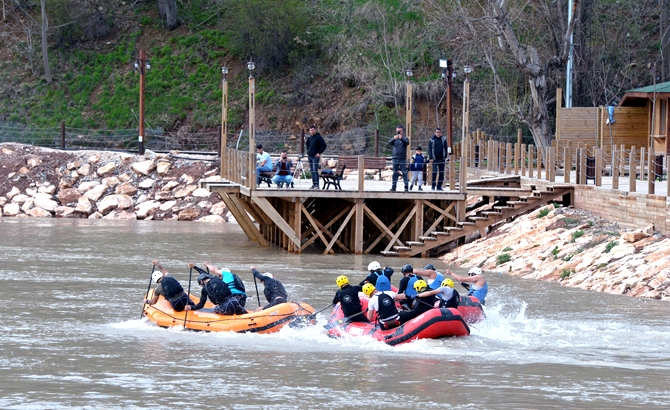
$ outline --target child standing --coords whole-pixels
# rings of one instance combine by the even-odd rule
[[[418,190],[422,192],[423,178],[423,165],[425,161],[425,158],[422,154],[422,146],[417,146],[415,153],[412,157],[412,161],[410,165],[410,171],[412,171],[411,184],[409,188],[411,191],[418,178]]]

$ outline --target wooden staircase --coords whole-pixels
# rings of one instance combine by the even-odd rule
[[[532,186],[529,195],[514,197],[500,197],[499,201],[485,206],[471,212],[464,221],[457,222],[455,226],[445,226],[418,237],[416,241],[405,241],[406,246],[394,246],[393,251],[381,252],[386,256],[411,257],[465,237],[479,231],[481,237],[485,237],[488,230],[491,226],[529,212],[553,202],[562,202],[565,195],[573,195],[573,190],[572,186],[547,187],[540,190]]]

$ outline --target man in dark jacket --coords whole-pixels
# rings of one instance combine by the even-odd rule
[[[186,306],[195,306],[194,302],[190,299],[179,282],[163,267],[160,264],[157,260],[153,260],[152,263],[159,270],[152,273],[152,280],[157,283],[152,299],[145,300],[145,303],[149,305],[153,305],[158,302],[159,296],[163,296],[169,303],[176,312],[184,311]]]
[[[436,175],[437,177],[437,190],[442,191],[442,188],[444,180],[444,170],[449,148],[446,139],[442,134],[441,128],[436,128],[435,134],[430,138],[428,148],[429,162],[433,164],[432,173],[432,185],[431,189],[435,191],[436,183]]]
[[[308,157],[309,166],[312,179],[312,185],[311,189],[319,189],[319,164],[322,154],[328,146],[320,133],[318,133],[315,126],[311,125],[309,128],[309,133],[310,135],[305,142],[305,146]]]
[[[406,162],[407,150],[407,146],[410,144],[408,138],[402,135],[403,129],[402,125],[396,128],[396,135],[387,143],[393,147],[392,152],[392,166],[393,171],[391,192],[395,193],[398,179],[398,171],[400,170],[402,173],[404,184],[404,191],[408,191],[408,179]]]
[[[184,310],[198,310],[203,308],[208,298],[215,306],[214,313],[225,315],[234,315],[247,314],[248,312],[239,304],[238,299],[234,297],[229,287],[218,277],[210,275],[207,272],[190,262],[189,267],[193,268],[200,273],[198,280],[198,284],[202,286],[201,296],[198,304],[194,306],[186,306]]]
[[[287,293],[282,283],[274,278],[272,274],[268,272],[261,274],[258,270],[257,272],[255,265],[250,267],[254,277],[260,280],[264,286],[264,290],[263,292],[269,304],[262,307],[262,310],[267,309],[279,304],[287,302]]]

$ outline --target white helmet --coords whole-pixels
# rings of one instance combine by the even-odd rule
[[[163,278],[163,273],[160,271],[154,271],[152,274],[152,280],[157,283],[159,282],[159,280]]]
[[[368,271],[372,272],[374,271],[381,270],[381,265],[376,261],[372,261],[368,266]]]
[[[269,272],[265,272],[263,275],[265,276],[273,279],[274,278],[273,274]]]
[[[482,270],[478,267],[472,267],[468,272],[468,276],[482,275],[483,274]]]

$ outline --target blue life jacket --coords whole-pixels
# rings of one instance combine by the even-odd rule
[[[444,279],[443,275],[441,273],[437,272],[437,274],[435,278],[429,285],[429,287],[433,290],[435,290],[442,286],[441,285],[441,284]]]
[[[378,271],[374,273],[377,275],[376,285],[375,283],[375,289],[381,292],[384,291],[389,291],[391,290],[391,286],[390,281],[386,275],[384,275],[384,273]]]
[[[485,303],[485,297],[487,296],[488,290],[488,282],[486,282],[484,286],[480,289],[476,289],[475,290],[473,286],[470,287],[468,294],[469,295],[475,296],[480,302],[483,306]]]
[[[241,294],[245,294],[245,290],[242,285],[242,289],[237,288],[239,284],[236,280],[235,275],[229,271],[225,270],[222,270],[222,280],[228,287],[233,295]]]
[[[416,275],[413,274],[409,276],[410,278],[408,282],[407,287],[405,290],[405,295],[408,297],[414,298],[418,294],[416,290],[414,288],[414,284],[418,279]]]

